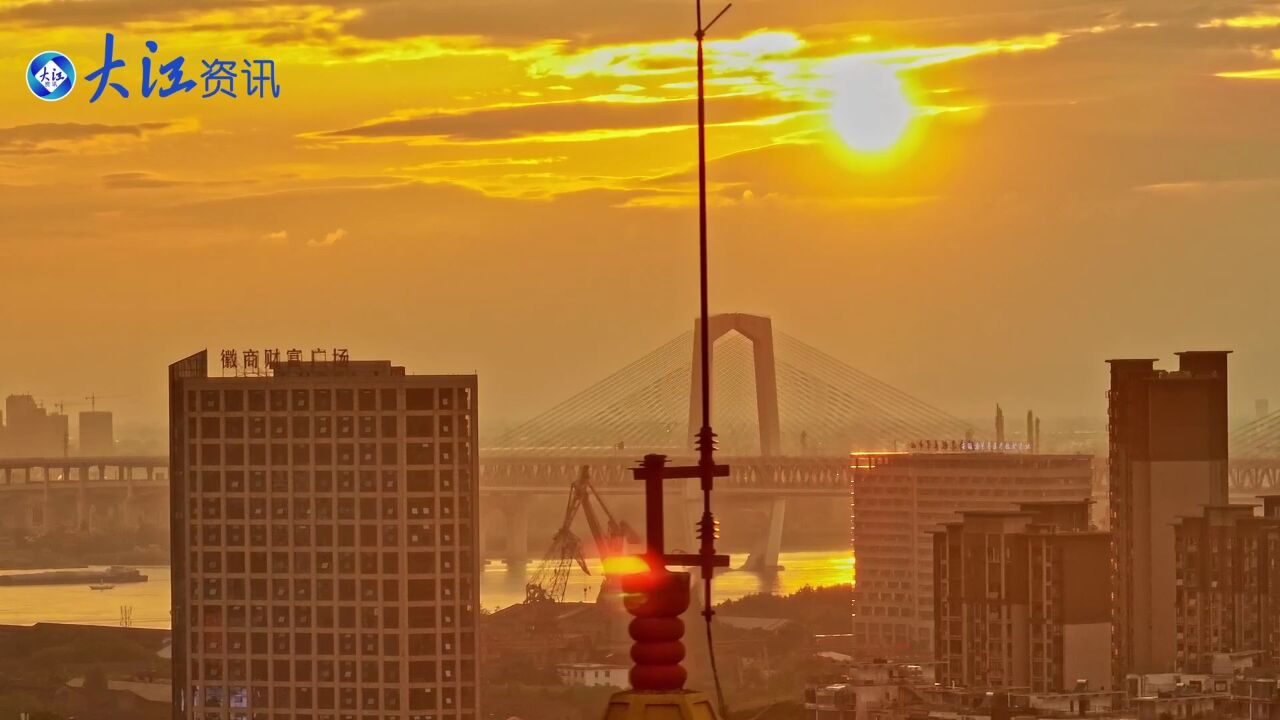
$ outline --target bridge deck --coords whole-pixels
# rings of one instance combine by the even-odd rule
[[[638,463],[631,456],[589,457],[503,457],[482,455],[480,463],[480,493],[485,494],[509,493],[560,494],[586,465],[594,484],[601,492],[611,494],[640,493],[641,485],[633,479],[631,471]],[[105,457],[0,458],[0,492],[47,484],[90,485],[104,488],[146,485],[167,486],[168,458],[161,456],[117,456]],[[725,457],[720,460],[731,467],[731,476],[717,480],[717,488],[734,494],[776,494],[834,496],[850,492],[847,458],[783,457]],[[1280,458],[1240,458],[1231,460],[1229,472],[1230,489],[1237,493],[1280,492]],[[673,458],[675,464],[690,459]]]

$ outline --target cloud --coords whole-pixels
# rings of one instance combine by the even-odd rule
[[[430,170],[505,167],[534,166],[562,163],[568,160],[567,155],[522,158],[510,157],[484,157],[432,161],[411,166],[407,170]]]
[[[268,233],[263,236],[264,240],[275,242],[283,242],[288,240],[288,233],[285,229]]]
[[[181,181],[169,179],[149,172],[121,172],[108,174],[102,177],[103,186],[108,189],[141,189],[164,188],[172,187],[185,184]]]
[[[319,133],[310,137],[351,140],[368,140],[425,137],[447,138],[451,140],[481,142],[550,136],[563,140],[573,140],[572,135],[581,134],[587,139],[597,138],[601,131],[639,131],[685,128],[694,120],[691,103],[674,101],[643,104],[624,104],[581,102],[564,102],[498,106],[453,112],[437,112],[415,117],[382,119],[351,128]],[[710,102],[710,112],[717,122],[743,122],[805,109],[804,105],[776,99],[740,97]]]
[[[302,135],[310,139],[361,142],[408,140],[415,144],[461,143],[494,144],[517,142],[579,142],[634,138],[693,129],[694,86],[689,72],[695,44],[689,40],[641,41],[608,45],[576,45],[551,39],[512,53],[531,81],[548,84],[574,78],[598,86],[597,94],[543,102],[502,102],[470,107],[399,112],[352,127]],[[1121,25],[1016,35],[960,43],[901,47],[867,36],[805,36],[793,30],[764,30],[708,42],[711,93],[708,98],[708,116],[713,126],[776,125],[805,115],[824,112],[834,92],[847,80],[844,69],[851,62],[876,63],[900,75],[980,57],[1021,54],[1053,49],[1072,37],[1105,34]],[[918,107],[921,115],[975,107],[970,105],[960,108],[948,106]],[[648,77],[654,83],[618,82]]]
[[[108,148],[121,140],[142,140],[154,134],[168,132],[178,132],[194,128],[194,122],[146,122],[130,124],[69,123],[37,123],[0,128],[0,154],[21,155],[35,155],[80,150]]]
[[[1184,197],[1188,196],[1233,193],[1274,192],[1280,185],[1280,179],[1263,177],[1204,181],[1200,180],[1158,183],[1149,184],[1135,187],[1135,191],[1157,195],[1180,196]]]
[[[133,190],[162,189],[180,187],[200,187],[241,186],[255,183],[256,180],[239,181],[235,180],[191,180],[177,179],[156,173],[143,171],[129,171],[105,174],[101,179],[104,188],[110,190]]]
[[[1280,16],[1259,13],[1259,14],[1221,18],[1215,18],[1201,23],[1197,26],[1202,29],[1217,29],[1221,28],[1255,30],[1262,29],[1270,29],[1280,27]]]
[[[347,232],[344,228],[339,228],[326,234],[323,239],[311,239],[306,243],[310,247],[327,247],[335,244],[347,236]]]

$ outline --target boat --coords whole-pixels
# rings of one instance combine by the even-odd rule
[[[90,584],[89,589],[97,591],[104,591],[114,589],[116,585],[105,583],[99,582],[101,583]]]
[[[0,576],[0,587],[9,586],[58,585],[69,584],[111,585],[146,582],[148,578],[137,569],[120,566],[112,566],[104,570],[87,569],[51,571],[6,575]]]

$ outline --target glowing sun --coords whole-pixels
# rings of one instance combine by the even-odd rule
[[[832,127],[845,144],[855,151],[870,153],[886,151],[898,143],[907,131],[915,113],[901,80],[890,68],[875,62],[857,60],[842,62],[832,68],[830,118]]]

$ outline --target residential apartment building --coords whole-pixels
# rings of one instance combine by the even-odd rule
[[[475,376],[414,376],[386,361],[351,361],[335,350],[334,357],[305,362],[298,351],[249,370],[223,352],[223,376],[210,376],[205,351],[170,366],[170,415],[174,718],[203,720],[473,720],[477,715],[477,437]]]
[[[1258,665],[1276,668],[1280,646],[1280,601],[1272,597],[1280,588],[1280,496],[1264,496],[1264,516],[1256,516],[1252,505],[1209,506],[1199,516],[1181,518],[1174,527],[1176,574],[1176,671],[1190,673],[1212,673],[1214,659],[1223,655],[1252,654]]]
[[[966,512],[934,533],[936,646],[939,680],[944,686],[993,691],[1027,690],[1032,693],[1098,692],[1114,690],[1110,668],[1111,642],[1109,577],[1110,541],[1106,533],[1090,530],[1090,500],[1056,502],[1021,503],[1016,510]]]
[[[1227,464],[1227,351],[1180,352],[1178,371],[1155,370],[1153,359],[1110,360],[1109,421],[1110,528],[1113,534],[1113,577],[1114,669],[1119,675],[1170,672],[1176,665],[1176,646],[1174,526],[1179,517],[1199,515],[1202,507],[1228,503]]]
[[[9,395],[5,401],[5,412],[0,415],[6,422],[0,429],[0,457],[65,457],[69,451],[69,425],[67,415],[60,412],[51,413],[30,395]]]
[[[856,567],[853,627],[855,646],[860,652],[924,659],[933,657],[934,624],[934,567],[932,530],[955,519],[960,511],[1005,510],[1020,502],[1073,500],[1082,501],[1090,498],[1092,479],[1092,456],[977,452],[858,453],[851,456],[853,499],[853,542]]]

